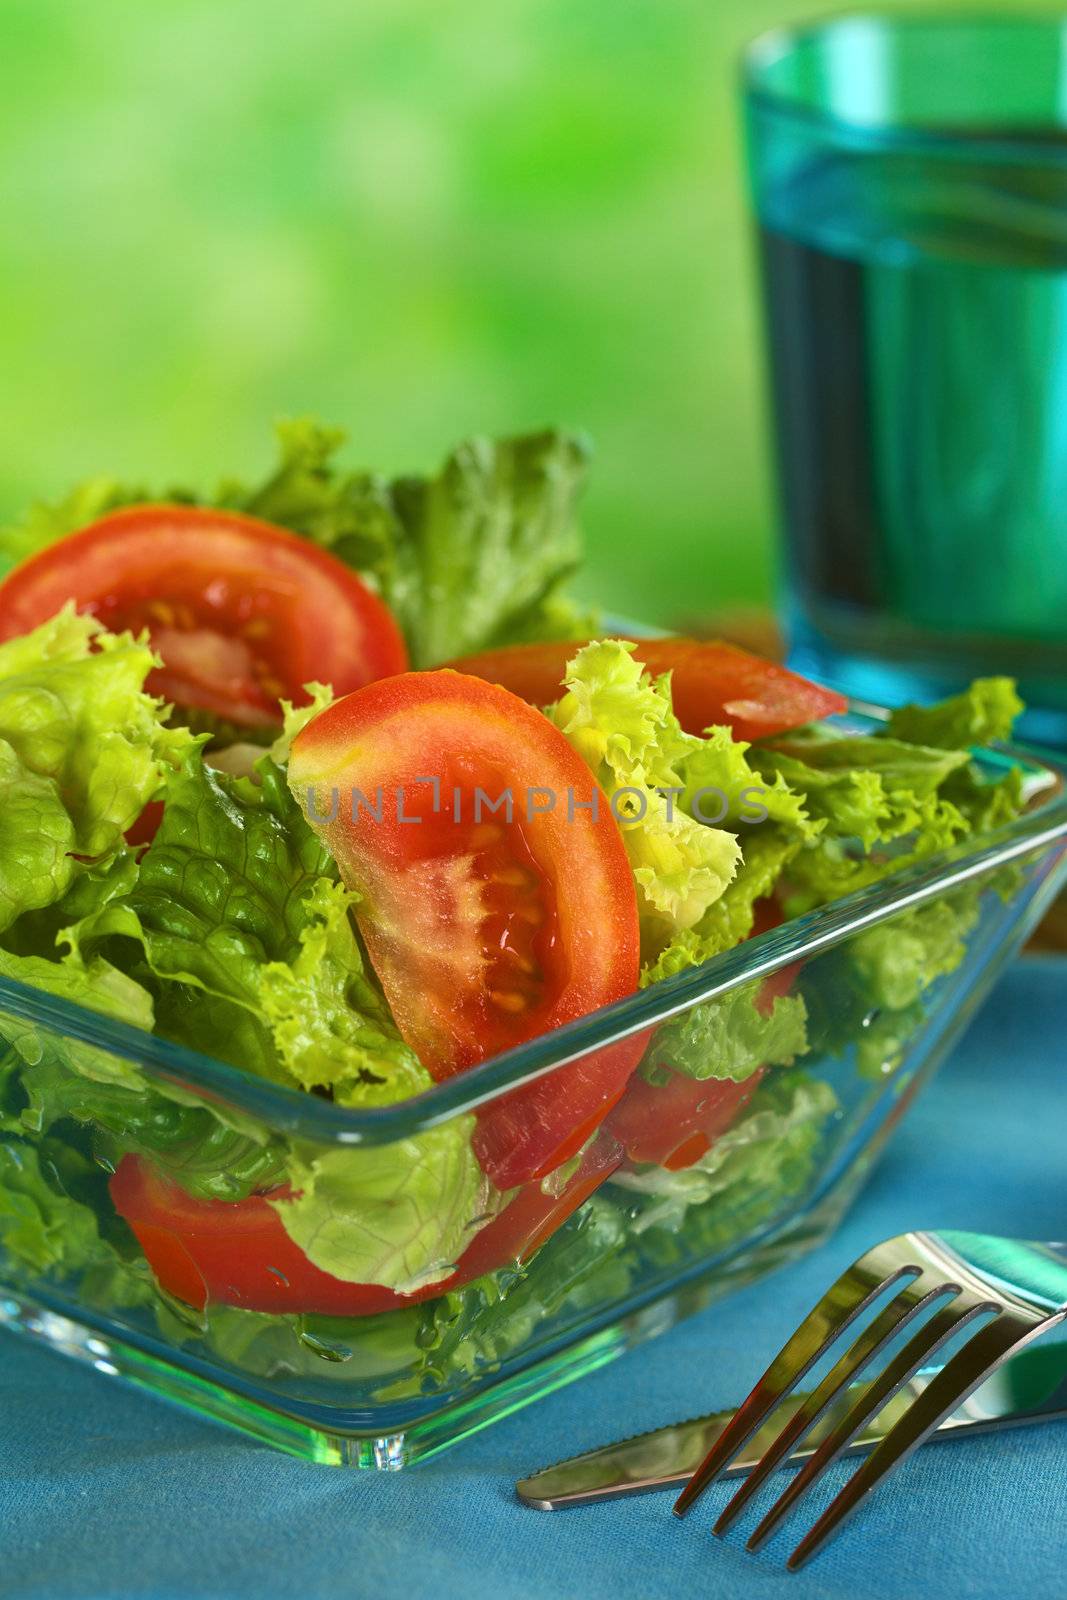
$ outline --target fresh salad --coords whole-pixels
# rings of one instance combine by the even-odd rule
[[[261,485],[224,482],[213,497],[94,479],[56,506],[38,506],[0,538],[10,569],[0,583],[0,975],[153,1033],[287,1088],[355,1109],[394,1105],[497,1054],[715,956],[750,936],[1018,814],[1024,797],[1014,768],[993,782],[976,772],[971,746],[1006,737],[1021,706],[1009,680],[987,679],[939,707],[901,709],[873,734],[849,732],[839,695],[725,643],[617,637],[564,592],[580,555],[575,511],[588,457],[582,440],[559,433],[462,444],[435,477],[390,480],[337,466],[340,434],[302,422],[281,428],[279,465]],[[520,1322],[545,1308],[523,1264],[607,1181],[668,1255],[680,1221],[702,1210],[709,1249],[720,1241],[718,1199],[742,1194],[771,1212],[809,1177],[835,1096],[803,1067],[817,1014],[820,1049],[836,1037],[871,1077],[893,1071],[932,981],[959,963],[975,901],[965,892],[849,941],[828,988],[788,968],[422,1132],[381,1146],[315,1146],[90,1046],[0,1015],[0,1253],[18,1272],[92,1277],[120,1305],[153,1293],[170,1312],[234,1309],[260,1334],[286,1318],[375,1319],[421,1307],[421,1348],[457,1350],[468,1290]],[[589,1262],[619,1257],[608,1208],[593,1200],[574,1244],[561,1241],[555,1282],[569,1292]]]

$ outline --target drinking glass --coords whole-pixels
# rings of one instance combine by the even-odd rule
[[[1036,741],[1067,747],[1067,21],[1051,17],[854,16],[765,35],[745,55],[744,90],[752,188],[759,231],[784,551],[784,617],[792,664],[867,700],[889,703],[950,693],[981,673],[1012,673],[1030,707],[1022,732]]]

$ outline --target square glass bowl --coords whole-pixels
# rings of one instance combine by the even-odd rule
[[[981,751],[974,759],[991,780],[1013,762],[1022,766],[1030,802],[1018,820],[770,930],[719,956],[390,1108],[357,1111],[265,1081],[17,983],[0,981],[0,1322],[112,1374],[125,1377],[300,1456],[324,1463],[395,1470],[600,1365],[727,1291],[826,1239],[845,1211],[894,1125],[1057,891],[1067,868],[1067,794],[1062,774],[1021,752]],[[485,1119],[523,1084],[592,1063],[621,1040],[642,1041],[652,1062],[658,1047],[725,1036],[775,995],[802,1000],[807,1049],[739,1086],[709,1080],[695,1144],[676,1149],[687,1111],[645,1089],[628,1113],[645,1118],[648,1148],[672,1149],[671,1165],[633,1164],[608,1128],[553,1172],[527,1184],[476,1238],[453,1287],[423,1284],[423,1297],[386,1310],[371,1295],[357,1317],[309,1307],[282,1260],[267,1260],[257,1283],[226,1284],[226,1261],[248,1261],[277,1217],[265,1199],[239,1213],[224,1198],[188,1202],[180,1189],[147,1181],[134,1153],[147,1117],[174,1178],[191,1180],[183,1151],[193,1149],[216,1194],[270,1188],[266,1176],[293,1159],[327,1161],[340,1179],[354,1162],[379,1173],[423,1163],[419,1205],[433,1204],[432,1137],[453,1118]],[[50,1135],[40,1104],[61,1096],[63,1140]],[[866,731],[875,723],[857,713],[848,725]],[[405,1205],[384,1186],[379,1204]],[[160,1288],[145,1251],[170,1286]]]

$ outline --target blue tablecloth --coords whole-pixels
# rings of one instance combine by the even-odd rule
[[[1064,1594],[1067,1586],[1067,1425],[1060,1423],[920,1451],[816,1561],[797,1576],[784,1572],[792,1524],[755,1557],[744,1554],[741,1537],[712,1541],[708,1525],[729,1491],[719,1484],[684,1524],[670,1516],[670,1496],[656,1495],[552,1515],[523,1510],[512,1497],[515,1478],[568,1453],[673,1419],[736,1402],[824,1285],[870,1242],[913,1226],[956,1227],[1050,1239],[1064,1236],[1067,1217],[1065,1040],[1067,1036],[1067,963],[1046,957],[1020,963],[1007,975],[938,1079],[913,1108],[847,1224],[830,1245],[603,1370],[418,1468],[394,1476],[353,1474],[298,1463],[5,1334],[0,1337],[0,1595],[17,1600],[193,1600],[336,1600],[340,1597],[559,1597],[563,1600],[658,1600],[659,1596],[832,1597],[1000,1596],[1009,1592]]]

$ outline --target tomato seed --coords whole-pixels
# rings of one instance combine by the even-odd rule
[[[517,1013],[526,1009],[528,1001],[524,995],[516,991],[510,991],[492,990],[489,995],[490,1001],[500,1009],[510,1013]]]

